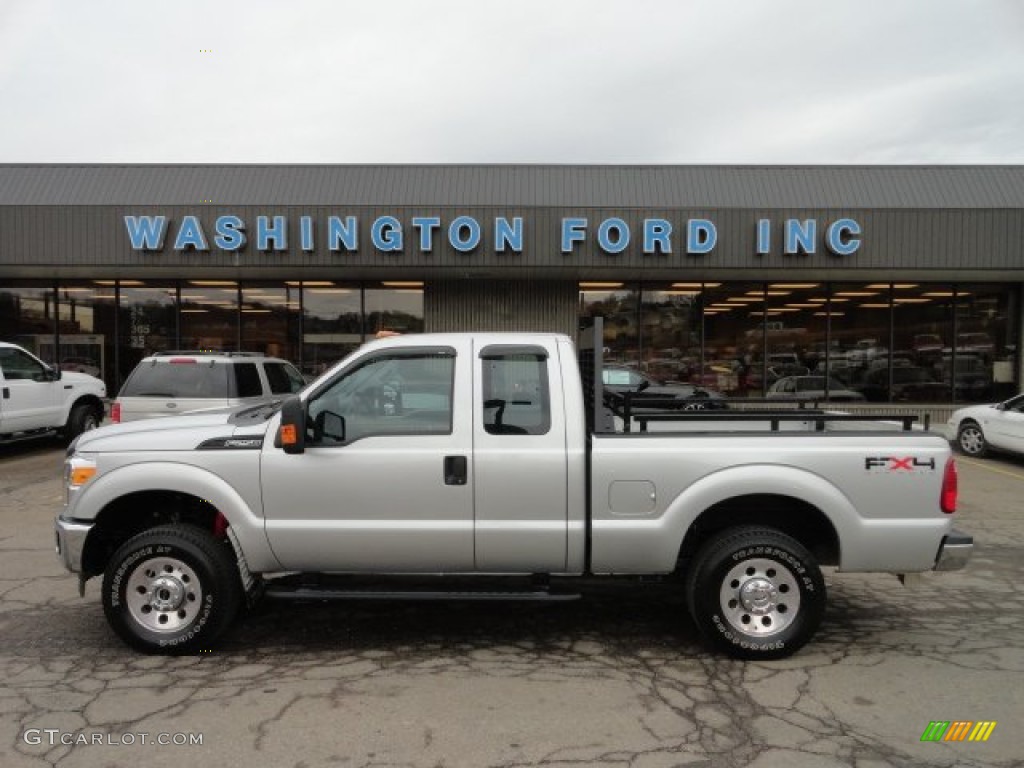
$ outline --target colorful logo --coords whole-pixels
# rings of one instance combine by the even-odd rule
[[[965,741],[984,742],[989,739],[997,723],[996,721],[931,721],[922,735],[920,741],[925,742],[961,742]]]

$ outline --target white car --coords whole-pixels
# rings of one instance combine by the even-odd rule
[[[971,406],[957,410],[952,415],[947,425],[949,435],[959,450],[969,456],[982,457],[992,449],[1024,454],[1024,393],[1002,403]]]

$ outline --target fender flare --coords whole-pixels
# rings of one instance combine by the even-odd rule
[[[658,556],[659,562],[674,564],[685,536],[697,518],[714,505],[742,496],[765,494],[790,497],[804,502],[820,510],[835,531],[839,547],[841,565],[845,543],[856,540],[857,532],[860,528],[860,515],[848,497],[836,486],[821,476],[807,470],[771,464],[756,464],[732,467],[714,472],[693,483],[672,500],[662,518],[665,548]]]
[[[127,465],[102,474],[85,486],[75,503],[73,513],[76,520],[96,520],[109,504],[131,493],[162,491],[191,494],[212,504],[225,517],[238,540],[250,569],[254,572],[281,570],[281,566],[269,547],[262,516],[254,512],[234,487],[218,475],[189,463],[160,460]]]

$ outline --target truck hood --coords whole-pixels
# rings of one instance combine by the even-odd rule
[[[108,425],[83,433],[68,450],[82,452],[147,451],[191,451],[208,441],[226,438],[244,438],[261,439],[265,436],[271,419],[265,417],[237,419],[239,411],[248,412],[256,409],[247,407],[242,409],[235,408],[171,417],[146,419],[120,424]]]
[[[84,373],[73,371],[62,371],[60,381],[66,385],[70,385],[75,389],[94,392],[98,397],[105,397],[106,393],[105,383],[100,379]]]

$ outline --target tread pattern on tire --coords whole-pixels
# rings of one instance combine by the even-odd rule
[[[746,525],[725,529],[708,540],[701,548],[687,570],[684,589],[685,599],[692,618],[699,632],[710,644],[736,658],[752,660],[778,659],[791,655],[808,642],[816,630],[824,613],[826,598],[824,581],[816,561],[807,549],[799,541],[777,529],[765,526]],[[790,552],[809,569],[809,576],[815,583],[815,592],[801,609],[800,624],[781,634],[794,636],[786,638],[784,648],[776,649],[745,648],[727,640],[699,615],[697,599],[704,573],[717,560],[741,544],[748,546],[773,545]],[[717,601],[719,585],[715,584],[713,599]]]
[[[230,545],[225,546],[204,529],[189,524],[168,524],[145,530],[124,543],[111,558],[103,579],[103,607],[109,623],[118,635],[129,645],[146,653],[185,654],[208,649],[228,628],[239,612],[242,602],[242,585]],[[186,549],[191,546],[209,562],[200,564],[205,572],[209,566],[211,583],[203,585],[205,590],[217,596],[213,614],[209,622],[198,631],[194,637],[176,644],[161,646],[149,639],[135,626],[123,607],[114,607],[109,604],[112,577],[120,563],[140,547],[159,544],[179,547],[192,556]]]

